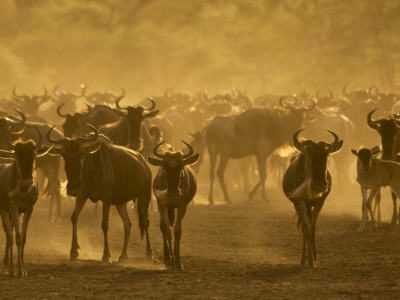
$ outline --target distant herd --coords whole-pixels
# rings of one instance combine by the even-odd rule
[[[61,183],[67,180],[66,191],[68,196],[75,198],[75,206],[71,219],[73,228],[70,258],[75,260],[79,255],[77,225],[79,215],[87,200],[102,202],[102,228],[104,236],[103,262],[112,262],[108,242],[109,215],[110,205],[115,205],[124,225],[124,246],[118,261],[123,262],[128,259],[127,251],[132,225],[128,216],[127,203],[132,200],[136,203],[139,227],[142,239],[146,238],[146,257],[152,261],[153,255],[149,234],[149,208],[153,193],[156,199],[159,213],[165,265],[178,271],[183,268],[180,250],[182,223],[188,204],[194,199],[197,189],[197,175],[202,164],[209,163],[209,205],[215,204],[213,189],[215,173],[219,180],[225,203],[232,204],[225,178],[225,173],[229,160],[255,156],[259,181],[250,189],[248,201],[252,200],[260,189],[262,202],[268,200],[265,185],[268,170],[274,173],[282,172],[281,182],[284,194],[294,205],[303,234],[303,250],[300,265],[315,267],[318,254],[315,235],[317,218],[331,189],[333,180],[328,168],[328,156],[333,153],[337,185],[345,185],[349,180],[349,164],[355,154],[357,161],[357,178],[362,194],[362,216],[359,231],[364,231],[366,222],[370,216],[374,228],[380,221],[380,188],[388,186],[392,189],[393,211],[392,224],[398,224],[397,199],[400,195],[400,121],[398,111],[400,95],[380,91],[376,86],[348,92],[348,83],[343,88],[343,96],[336,97],[329,90],[329,96],[321,97],[319,91],[314,96],[304,90],[298,95],[263,95],[253,100],[244,90],[236,89],[210,97],[206,91],[189,94],[168,90],[161,96],[148,97],[137,105],[122,106],[120,101],[133,102],[125,99],[125,89],[119,95],[101,91],[87,95],[87,85],[82,85],[80,94],[61,90],[56,85],[51,96],[45,87],[43,95],[18,95],[15,87],[10,98],[1,100],[0,120],[0,212],[6,239],[5,255],[3,261],[6,273],[20,277],[28,275],[23,262],[28,223],[38,197],[46,195],[50,197],[49,221],[58,221],[62,218]],[[255,171],[251,161],[242,160],[241,171],[231,176],[244,178]],[[375,130],[379,135],[382,144],[371,148],[361,147]],[[378,110],[386,116],[373,121],[372,115]],[[13,261],[14,230],[18,261]],[[188,151],[175,150],[172,145],[182,143]],[[86,111],[77,110],[81,99],[86,106]],[[300,132],[314,139],[299,139]],[[285,155],[279,150],[286,147],[291,150]],[[54,124],[62,125],[63,132],[59,131]],[[326,142],[327,135],[334,138],[332,142]],[[374,199],[378,213],[371,206]],[[18,218],[23,213],[22,225]]]

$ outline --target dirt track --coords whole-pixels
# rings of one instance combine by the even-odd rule
[[[304,269],[299,266],[301,250],[301,234],[295,231],[294,210],[289,201],[283,197],[279,190],[269,190],[270,203],[266,204],[255,200],[250,206],[239,202],[244,194],[232,193],[235,204],[231,206],[219,205],[212,207],[201,205],[189,207],[183,226],[182,249],[184,270],[180,272],[165,269],[162,263],[151,263],[144,260],[145,246],[139,239],[136,217],[131,209],[133,228],[129,251],[130,263],[122,266],[117,263],[110,265],[101,263],[103,242],[99,216],[94,216],[94,205],[88,202],[80,217],[78,232],[81,254],[77,261],[69,261],[69,253],[71,236],[70,213],[73,207],[72,201],[65,203],[65,217],[60,224],[48,224],[47,219],[47,202],[41,200],[36,207],[30,224],[26,249],[26,265],[29,276],[21,279],[0,275],[1,299],[35,298],[46,299],[134,299],[225,299],[318,298],[323,299],[362,298],[398,299],[400,295],[400,249],[399,228],[394,228],[387,223],[391,216],[391,202],[388,192],[383,194],[383,225],[373,232],[369,223],[365,233],[358,233],[360,198],[358,189],[353,187],[346,198],[330,195],[318,221],[317,243],[319,247],[319,263],[317,269]],[[110,248],[113,259],[117,260],[122,248],[123,230],[118,214],[114,208],[110,217]],[[158,225],[158,212],[151,211],[151,241],[156,256],[162,261],[162,240]],[[0,235],[0,251],[4,251],[4,236]],[[197,200],[204,199],[205,194],[199,194]]]

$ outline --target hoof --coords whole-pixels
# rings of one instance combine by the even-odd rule
[[[151,249],[147,249],[146,252],[146,259],[148,260],[152,260],[153,262],[154,258],[153,253]]]
[[[118,260],[119,263],[124,263],[128,261],[128,259],[127,255],[121,255]]]
[[[175,263],[175,270],[182,271],[183,269],[183,265],[180,263]]]
[[[79,256],[79,252],[76,250],[72,251],[71,249],[70,256],[70,260],[74,260]]]
[[[110,256],[103,256],[102,261],[103,263],[112,264],[112,260]]]

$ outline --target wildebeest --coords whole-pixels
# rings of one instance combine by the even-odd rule
[[[399,139],[398,134],[400,131],[398,125],[398,120],[394,118],[389,117],[385,118],[381,118],[377,120],[372,120],[372,114],[378,109],[375,109],[368,113],[367,118],[367,123],[370,128],[378,132],[381,138],[382,150],[382,159],[394,161],[398,159],[397,154],[398,149],[396,143],[396,139]],[[376,207],[378,207],[378,214],[377,218],[379,223],[381,220],[380,208],[380,204],[381,196],[380,189],[377,190],[376,197]],[[397,211],[397,197],[395,193],[392,193],[393,207],[394,210]],[[392,224],[397,224],[398,220],[393,212]]]
[[[262,195],[262,199],[266,200],[265,188],[266,172],[266,160],[276,149],[284,145],[289,139],[290,133],[301,126],[303,119],[303,114],[314,107],[315,103],[310,108],[295,108],[294,105],[289,106],[282,101],[286,97],[282,97],[279,102],[283,108],[291,110],[287,114],[283,114],[281,110],[274,110],[262,108],[258,108],[250,109],[239,115],[235,116],[217,116],[212,121],[205,129],[205,137],[210,159],[210,182],[209,203],[214,205],[213,194],[213,186],[217,156],[220,155],[220,160],[217,172],[218,177],[224,196],[226,202],[231,203],[229,195],[225,184],[224,173],[230,157],[236,159],[252,155],[256,155],[260,180],[252,190],[249,195],[250,200],[261,185]]]
[[[153,117],[157,115],[159,111],[154,109],[156,105],[155,101],[149,98],[149,100],[153,104],[148,108],[141,106],[129,106],[124,108],[119,105],[119,100],[115,101],[118,109],[127,111],[121,119],[115,122],[107,124],[99,128],[99,132],[105,135],[112,140],[113,144],[125,146],[137,151],[141,150],[143,146],[142,135],[142,130],[145,130],[142,125],[144,119]]]
[[[17,248],[17,265],[16,274],[18,277],[27,275],[24,264],[24,251],[28,224],[35,204],[38,198],[38,187],[36,181],[33,177],[33,170],[35,157],[44,156],[51,148],[46,146],[42,147],[43,143],[43,137],[38,128],[36,127],[39,136],[39,140],[37,144],[32,140],[25,141],[19,140],[13,143],[8,139],[13,128],[9,129],[6,139],[10,150],[0,150],[0,158],[11,158],[13,162],[6,164],[0,164],[0,212],[3,226],[6,236],[6,243],[4,261],[4,269],[8,270],[9,274],[14,274],[13,247],[13,229],[15,229],[15,237]],[[22,226],[22,230],[20,229],[19,216],[24,213]]]
[[[163,142],[160,143],[154,148],[153,153],[157,158],[147,157],[150,164],[160,167],[153,183],[153,190],[156,197],[160,215],[160,226],[163,236],[164,246],[163,250],[164,254],[164,261],[167,266],[171,265],[177,269],[181,270],[182,266],[180,254],[180,242],[182,230],[182,221],[185,214],[187,206],[195,195],[197,187],[196,178],[194,172],[189,166],[198,160],[199,154],[193,155],[193,148],[187,143],[183,141],[189,149],[189,153],[184,155],[181,151],[174,151],[171,147],[161,154],[157,151]],[[174,235],[175,239],[174,248],[172,248],[172,240],[171,227],[174,227]],[[177,210],[176,222],[175,219],[175,210]]]
[[[41,188],[43,187],[41,191],[44,194],[48,194],[50,197],[49,220],[52,221],[60,221],[62,216],[62,212],[60,190],[59,170],[60,162],[60,158],[48,155],[42,157],[38,157],[35,163],[36,169],[42,171],[37,173],[38,182]],[[38,128],[42,135],[45,135],[51,127],[47,124],[26,122],[26,117],[21,111],[16,110],[21,117],[21,121],[14,117],[0,118],[0,149],[12,150],[8,148],[7,139],[4,137],[13,125],[14,129],[21,132],[20,137],[26,140],[36,138]],[[63,136],[57,129],[52,133],[57,139]],[[57,213],[56,215],[53,211],[54,204],[56,207]],[[45,188],[43,183],[46,183],[47,178],[47,184]],[[49,145],[45,140],[44,144]],[[18,138],[16,137],[10,140],[14,140]]]
[[[292,157],[291,162],[283,177],[283,190],[288,199],[293,203],[299,218],[299,226],[301,223],[303,234],[303,251],[300,264],[314,267],[317,257],[317,249],[315,239],[316,223],[318,215],[331,189],[331,176],[327,166],[327,160],[329,155],[340,150],[343,144],[343,140],[339,140],[339,137],[332,131],[328,130],[335,138],[334,142],[330,144],[323,141],[317,143],[311,140],[299,141],[298,138],[299,133],[305,129],[300,129],[294,133],[293,138],[296,149],[300,151],[299,155]]]
[[[151,198],[151,173],[150,168],[141,154],[127,148],[111,144],[108,140],[101,137],[95,127],[87,124],[95,134],[89,137],[67,138],[55,140],[50,137],[54,127],[47,132],[47,138],[51,143],[58,145],[51,150],[51,154],[60,155],[64,158],[67,181],[67,194],[76,198],[75,208],[71,218],[73,226],[73,235],[70,256],[71,260],[77,258],[79,254],[78,250],[77,225],[78,217],[88,197],[94,202],[103,201],[103,216],[101,225],[104,236],[104,251],[102,260],[109,263],[111,259],[108,243],[108,223],[110,206],[115,204],[124,224],[125,235],[123,249],[119,261],[127,261],[127,251],[128,243],[131,232],[131,225],[127,211],[127,202],[131,200],[137,200],[139,225],[142,239],[145,233],[147,243],[146,252],[147,258],[152,258],[152,251],[148,234],[149,222],[148,209]]]
[[[362,217],[360,226],[357,231],[365,231],[365,222],[369,211],[371,216],[374,228],[376,224],[371,205],[373,198],[382,186],[390,186],[392,192],[395,196],[400,197],[400,164],[396,162],[385,160],[376,159],[381,150],[377,146],[371,149],[363,148],[358,151],[351,149],[352,153],[358,157],[357,164],[357,180],[361,187],[362,196],[363,200],[362,205]],[[398,216],[396,207],[394,207],[392,221],[397,222]],[[371,193],[367,195],[369,188]]]

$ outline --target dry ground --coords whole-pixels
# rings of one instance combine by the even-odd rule
[[[400,295],[400,249],[399,228],[394,228],[387,223],[391,216],[391,202],[389,192],[383,193],[383,225],[373,232],[369,223],[365,233],[356,233],[360,217],[360,195],[356,185],[348,191],[346,197],[339,197],[333,193],[328,199],[319,218],[317,237],[320,252],[318,268],[313,269],[301,268],[299,264],[302,239],[300,233],[295,230],[294,210],[291,204],[278,189],[269,189],[270,203],[261,203],[256,198],[252,204],[244,204],[245,195],[239,192],[232,192],[234,202],[233,206],[219,205],[212,207],[202,205],[190,206],[184,220],[181,252],[183,257],[184,270],[180,272],[166,269],[161,263],[145,261],[145,244],[140,241],[135,213],[131,210],[133,229],[129,251],[130,263],[123,265],[116,263],[110,265],[101,263],[103,242],[99,216],[94,215],[94,205],[88,202],[80,217],[78,230],[81,254],[77,261],[69,261],[71,234],[70,214],[73,208],[72,199],[65,199],[65,218],[58,224],[48,224],[47,219],[47,200],[39,200],[31,220],[26,249],[26,268],[30,276],[20,279],[0,274],[1,299],[188,299],[319,299],[348,299],[361,298],[398,299]],[[110,218],[110,247],[113,258],[117,259],[122,248],[123,226],[114,208]],[[158,227],[159,217],[157,211],[152,211],[150,237],[155,254],[162,262],[162,238]],[[203,186],[197,198],[198,202],[204,201],[207,187]],[[0,251],[4,251],[4,236],[0,235]]]

